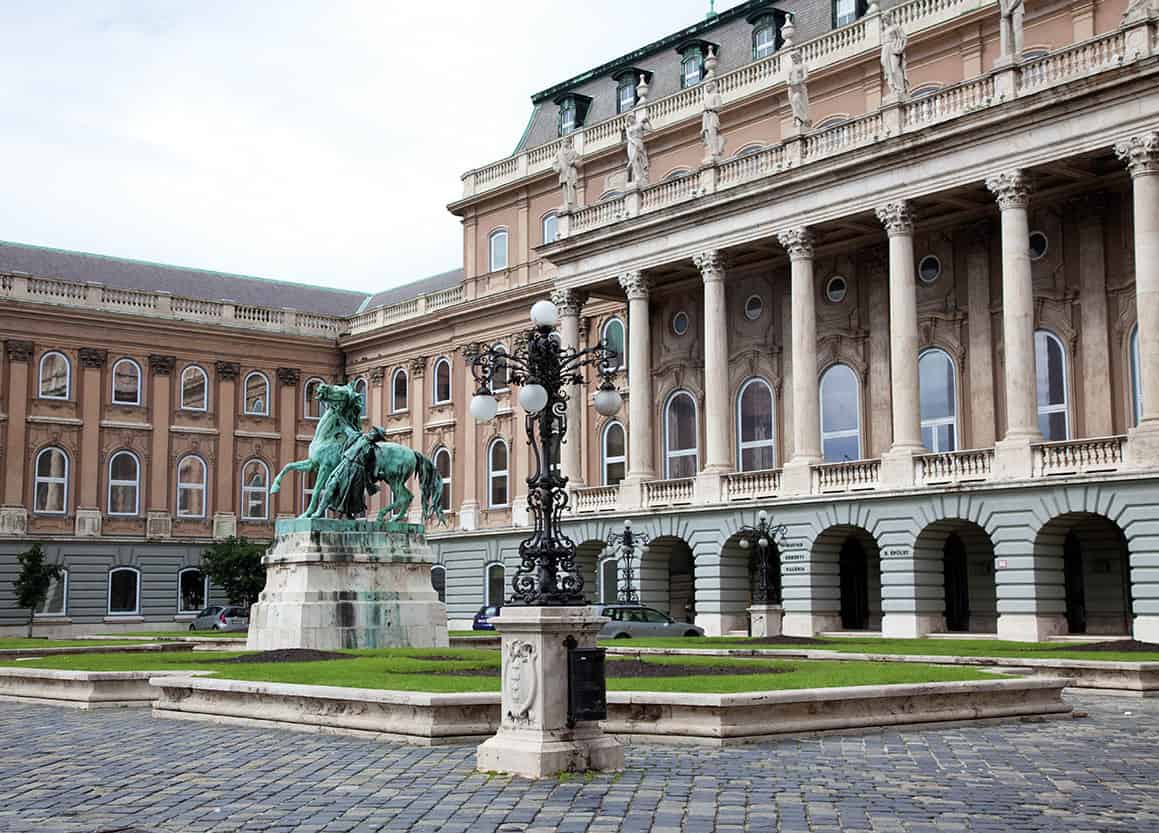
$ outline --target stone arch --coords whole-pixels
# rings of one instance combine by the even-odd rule
[[[954,517],[946,517],[930,523],[921,530],[913,544],[913,572],[924,574],[925,582],[914,584],[918,617],[927,619],[919,625],[918,633],[945,631],[981,633],[997,633],[997,587],[994,572],[994,545],[986,531],[976,522]],[[941,588],[941,596],[937,595],[936,587]],[[925,593],[917,589],[929,589]]]
[[[1132,631],[1133,605],[1130,571],[1131,556],[1128,541],[1121,527],[1105,515],[1091,512],[1067,512],[1051,519],[1039,529],[1034,540],[1034,555],[1055,582],[1055,597],[1057,602],[1058,581],[1061,574],[1062,608],[1059,629],[1062,633],[1122,635]]]
[[[601,539],[590,538],[577,543],[576,552],[576,566],[583,583],[583,593],[590,600],[594,602],[600,601],[599,574],[599,565],[606,547],[606,542]]]
[[[696,597],[694,555],[691,546],[682,538],[672,535],[662,535],[652,539],[641,557],[639,567],[639,589],[641,603],[668,613],[673,620],[695,622],[696,610]]]
[[[818,613],[828,614],[833,627],[843,630],[861,631],[880,630],[882,623],[881,553],[877,541],[867,528],[858,525],[845,523],[827,527],[813,542],[809,558],[810,568],[816,578],[828,580],[820,584],[827,592],[815,596],[814,601],[824,606]]]
[[[751,628],[749,609],[752,605],[766,602],[760,598],[757,555],[754,549],[741,548],[739,535],[733,533],[721,546],[719,566],[716,572],[719,585],[719,596],[722,619],[721,631],[725,634],[735,631],[749,632]],[[778,544],[771,540],[768,551],[770,583],[781,588],[781,553]]]

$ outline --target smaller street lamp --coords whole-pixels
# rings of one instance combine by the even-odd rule
[[[633,531],[631,520],[625,520],[622,533],[611,532],[608,536],[607,549],[619,552],[618,567],[620,580],[617,596],[618,601],[625,604],[639,604],[640,600],[633,583],[634,577],[633,559],[636,555],[636,546],[645,547],[649,544],[649,538],[646,534]]]
[[[777,553],[777,545],[784,537],[786,530],[784,525],[771,523],[767,512],[763,509],[758,512],[756,525],[743,525],[737,532],[739,546],[746,551],[755,551],[757,572],[757,588],[750,611],[752,622],[752,637],[779,636],[781,629],[782,584],[779,557],[775,558],[775,564],[771,563],[770,556]]]

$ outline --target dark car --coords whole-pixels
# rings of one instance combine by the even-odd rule
[[[473,626],[473,630],[495,630],[495,626],[490,622],[491,618],[499,616],[501,610],[500,606],[484,606],[474,615]]]

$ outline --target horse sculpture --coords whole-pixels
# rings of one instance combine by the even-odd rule
[[[385,436],[382,429],[376,426],[364,434],[359,430],[364,398],[350,385],[319,384],[316,398],[325,406],[309,448],[309,458],[286,465],[274,479],[269,492],[279,493],[282,479],[290,471],[315,472],[315,487],[309,504],[299,518],[321,518],[330,510],[346,518],[359,518],[366,510],[365,495],[377,493],[379,482],[385,482],[392,492],[392,501],[379,512],[376,520],[380,523],[388,518],[393,522],[405,519],[413,498],[405,483],[413,474],[418,475],[422,500],[423,521],[435,518],[445,524],[442,506],[443,481],[432,461],[420,453],[399,444],[380,442]]]

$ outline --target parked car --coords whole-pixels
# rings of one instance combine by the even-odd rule
[[[640,605],[602,605],[594,607],[599,615],[610,619],[598,635],[599,639],[624,639],[634,637],[704,637],[704,630],[694,624],[676,621],[659,610]]]
[[[495,627],[490,621],[491,618],[499,616],[501,608],[500,606],[482,606],[474,616],[472,630],[487,630],[494,631]]]
[[[212,630],[217,631],[247,631],[249,623],[249,614],[248,610],[239,606],[221,606],[213,605],[205,608],[199,612],[189,626],[190,631]]]

